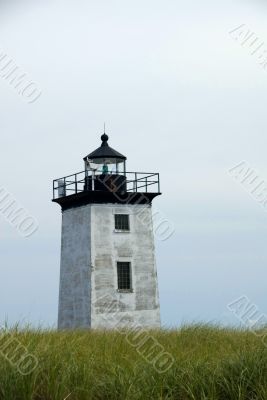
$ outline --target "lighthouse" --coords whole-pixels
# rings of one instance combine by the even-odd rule
[[[83,158],[83,171],[53,180],[53,201],[61,205],[62,215],[61,250],[58,329],[76,329],[129,328],[137,326],[145,328],[160,328],[160,313],[152,214],[152,200],[160,194],[159,173],[128,172],[124,155],[110,147],[108,134],[104,133],[101,137],[101,146]]]

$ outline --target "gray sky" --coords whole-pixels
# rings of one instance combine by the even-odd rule
[[[227,304],[241,295],[247,295],[262,311],[267,313],[266,278],[267,245],[267,214],[246,190],[227,173],[228,169],[244,160],[267,182],[266,149],[266,128],[267,70],[260,66],[256,56],[251,56],[249,50],[233,39],[229,32],[242,24],[255,33],[267,49],[266,1],[226,1],[138,0],[132,2],[123,0],[77,1],[0,1],[0,46],[42,91],[41,97],[33,104],[27,104],[11,85],[0,77],[1,185],[11,192],[39,222],[39,231],[30,238],[23,238],[0,216],[1,253],[0,258],[0,322],[7,318],[10,323],[21,321],[52,326],[56,324],[59,276],[60,232],[61,215],[59,207],[51,202],[52,179],[82,170],[82,157],[98,147],[105,120],[110,138],[110,145],[128,156],[128,170],[160,172],[163,195],[155,200],[155,206],[175,225],[175,234],[167,241],[156,240],[162,321],[165,326],[177,326],[183,322],[208,321],[235,323],[235,319],[227,310]]]

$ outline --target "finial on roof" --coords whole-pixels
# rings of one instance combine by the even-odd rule
[[[109,138],[107,134],[104,132],[104,133],[101,137],[102,142],[101,146],[105,146],[108,145],[107,142]]]

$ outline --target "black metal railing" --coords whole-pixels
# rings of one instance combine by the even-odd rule
[[[115,172],[109,172],[105,174],[96,172],[95,174],[91,171],[83,171],[64,177],[53,180],[53,199],[54,199],[80,193],[86,191],[91,191],[95,190],[117,192],[153,192],[160,193],[160,182],[158,173],[130,172],[121,173]]]

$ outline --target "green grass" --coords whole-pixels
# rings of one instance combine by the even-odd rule
[[[202,326],[189,326],[173,331],[150,331],[150,335],[158,341],[174,358],[172,366],[162,374],[154,368],[151,356],[147,361],[144,356],[148,349],[142,350],[142,354],[128,342],[126,332],[95,331],[71,332],[37,331],[13,329],[11,334],[0,336],[0,396],[0,400],[75,400],[127,400],[157,400],[162,399],[191,400],[267,400],[267,349],[260,337],[251,332],[239,329],[226,329],[204,325]],[[37,358],[38,366],[29,375],[20,375],[14,358],[12,365],[2,354],[10,357],[18,342],[26,346],[20,350],[21,354],[26,350]],[[9,336],[9,352],[4,348]]]

